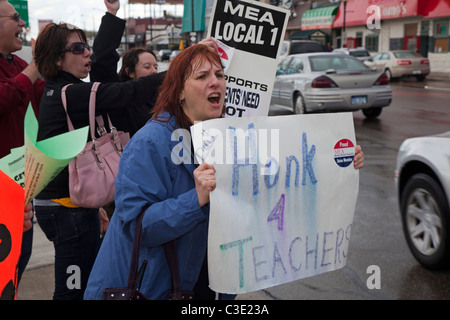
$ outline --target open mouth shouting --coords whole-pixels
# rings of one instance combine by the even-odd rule
[[[213,93],[208,96],[208,101],[214,106],[220,106],[220,94],[218,93]]]

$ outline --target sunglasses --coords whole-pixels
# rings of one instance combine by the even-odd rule
[[[71,52],[74,54],[79,55],[84,54],[85,50],[86,49],[91,50],[89,44],[82,42],[77,42],[73,43],[62,51],[64,52]]]
[[[9,18],[16,21],[17,22],[19,22],[21,19],[20,15],[17,13],[13,14],[15,15],[9,16],[0,16],[0,18]]]

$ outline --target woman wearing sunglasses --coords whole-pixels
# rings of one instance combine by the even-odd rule
[[[84,31],[65,23],[59,24],[52,23],[46,26],[40,33],[36,41],[35,58],[39,71],[46,80],[45,88],[40,106],[38,140],[43,140],[63,133],[68,132],[67,119],[61,98],[61,89],[68,84],[73,84],[66,90],[68,113],[75,128],[80,128],[89,125],[89,99],[92,83],[83,82],[91,70],[91,53]],[[98,215],[98,209],[92,209],[76,207],[71,203],[69,193],[69,176],[67,166],[36,198],[36,217],[47,238],[55,244],[55,286],[54,299],[82,299],[87,280],[98,250],[100,239],[100,228]],[[155,97],[163,75],[153,75],[134,81],[100,84],[97,93],[96,111],[98,114],[127,108],[128,106],[141,104]],[[69,266],[75,266],[79,268],[80,281],[72,283],[68,281],[71,274]],[[115,5],[119,6],[119,1],[112,3],[105,1],[108,10]]]

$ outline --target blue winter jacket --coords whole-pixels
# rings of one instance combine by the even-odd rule
[[[200,208],[194,182],[193,172],[196,167],[190,155],[185,163],[177,164],[173,162],[171,154],[175,146],[180,145],[180,140],[172,141],[171,137],[175,124],[174,116],[168,123],[151,120],[133,136],[127,145],[121,159],[116,179],[115,210],[91,273],[85,293],[84,299],[100,299],[104,289],[114,287],[126,287],[128,278],[136,218],[146,204],[152,204],[145,212],[143,223],[143,230],[139,262],[139,267],[145,258],[148,262],[140,291],[151,299],[164,299],[171,287],[171,277],[162,244],[175,239],[178,255],[182,290],[192,290],[197,281],[206,252],[209,211],[209,205]],[[166,121],[169,117],[169,113],[164,113],[159,117]],[[185,146],[190,147],[189,140]]]

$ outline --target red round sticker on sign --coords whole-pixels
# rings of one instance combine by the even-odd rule
[[[355,154],[355,148],[353,142],[348,139],[342,139],[335,144],[334,151],[335,152],[334,157],[336,163],[341,167],[346,167],[350,165],[353,161]]]
[[[218,51],[220,58],[225,59],[223,60],[228,60],[228,56],[224,49],[223,49],[220,47],[218,47]]]

